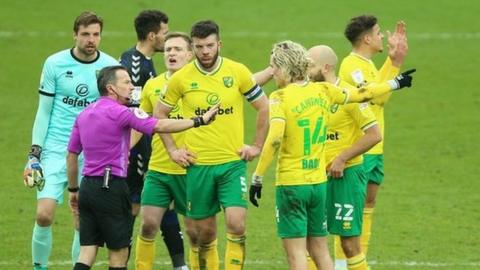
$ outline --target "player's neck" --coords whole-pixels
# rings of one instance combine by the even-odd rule
[[[151,58],[155,53],[155,52],[154,48],[145,42],[137,42],[136,46],[136,50],[140,52],[145,56],[149,58]]]
[[[359,47],[354,47],[352,50],[352,52],[361,56],[369,60],[371,60],[375,53],[367,46],[357,46]]]
[[[100,53],[97,51],[93,54],[89,55],[84,53],[80,50],[79,51],[78,47],[74,47],[73,52],[74,57],[83,62],[90,62],[94,60],[98,57],[98,53]]]
[[[330,83],[332,84],[336,84],[338,78],[337,77],[334,73],[335,72],[330,72],[324,75],[325,79],[325,81]]]
[[[221,56],[218,56],[215,62],[211,67],[207,68],[203,66],[200,62],[201,61],[196,60],[198,64],[199,67],[201,67],[201,69],[207,73],[209,73],[215,70],[220,65],[221,61]]]

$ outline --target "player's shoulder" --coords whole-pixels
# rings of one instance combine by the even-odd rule
[[[236,71],[245,72],[250,72],[247,66],[242,63],[239,62],[231,59],[230,58],[222,57],[222,65],[224,68],[228,68],[233,70]]]
[[[163,87],[168,81],[167,72],[164,72],[157,76],[148,80],[147,81],[144,87],[145,90],[147,90],[151,88],[159,87]]]
[[[119,62],[123,65],[127,67],[131,66],[133,62],[139,62],[144,58],[142,54],[134,47],[131,47],[122,53],[120,57]]]
[[[61,51],[60,51],[53,54],[47,57],[45,61],[45,64],[52,65],[54,66],[63,63],[61,62],[71,61],[72,59],[71,49],[66,49]]]
[[[135,55],[137,51],[135,48],[136,47],[132,47],[128,49],[123,52],[120,57],[121,60],[126,59],[131,59],[132,55]]]
[[[289,90],[288,88],[282,88],[271,92],[269,96],[269,99],[272,100],[276,100],[278,101],[283,102],[284,99],[286,94],[288,94]]]
[[[99,58],[101,61],[110,65],[118,65],[119,63],[119,61],[113,57],[106,53],[102,51],[98,51],[100,55]]]
[[[191,77],[192,75],[192,73],[194,73],[198,72],[198,70],[195,66],[194,61],[191,61],[191,62],[187,64],[173,74],[169,79],[169,81],[181,79],[187,77]]]

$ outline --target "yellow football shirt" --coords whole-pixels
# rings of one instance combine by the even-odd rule
[[[338,104],[346,103],[348,95],[344,92],[330,84],[326,83],[317,83],[307,82],[303,85],[292,83],[282,89],[273,92],[270,97],[270,121],[285,121],[285,126],[283,138],[281,143],[279,156],[277,162],[276,181],[276,185],[300,185],[321,183],[327,180],[325,168],[326,167],[325,156],[325,145],[327,133],[327,125],[330,107],[333,103]]]
[[[255,82],[249,69],[241,64],[221,56],[219,66],[211,72],[204,71],[196,61],[191,62],[175,73],[170,79],[164,96],[160,102],[172,108],[181,98],[185,119],[201,115],[207,111],[211,106],[220,102],[221,106],[214,122],[210,125],[188,130],[185,137],[186,147],[197,155],[196,164],[203,165],[215,165],[241,159],[238,153],[244,143],[244,119],[243,96],[251,103],[264,94],[262,90]]]
[[[149,169],[152,170],[168,174],[186,174],[186,170],[171,160],[167,152],[159,135],[154,133],[152,140],[152,152],[149,163]],[[167,71],[154,78],[147,81],[143,89],[142,94],[140,108],[151,115],[160,97],[165,90],[165,87],[168,81]],[[168,117],[174,119],[183,119],[181,101],[180,99],[174,108],[173,108]],[[173,133],[171,134],[178,147],[184,147],[184,142],[185,132]]]
[[[380,83],[394,78],[398,74],[399,69],[393,65],[391,61],[388,57],[380,71],[376,68],[374,63],[369,59],[365,58],[358,54],[354,53],[349,53],[351,54],[344,58],[340,66],[339,75],[340,79],[343,80],[349,84],[360,87],[373,82]],[[384,131],[384,109],[383,105],[387,102],[391,93],[389,93],[374,99],[370,102],[371,108],[377,120],[383,137]],[[383,154],[383,139],[382,141],[369,150],[366,154]]]
[[[333,161],[341,152],[350,147],[359,139],[363,136],[363,131],[377,124],[375,117],[368,104],[369,103],[351,103],[343,105],[333,104],[330,108],[330,115],[328,123],[327,133],[326,152],[325,151],[327,165]],[[354,157],[346,162],[346,167],[361,164],[363,160],[362,154],[358,156]],[[346,82],[339,80],[336,85],[342,88],[347,88],[349,87]]]

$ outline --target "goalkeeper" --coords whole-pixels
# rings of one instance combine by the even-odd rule
[[[52,227],[56,206],[63,203],[63,193],[67,182],[65,158],[68,141],[75,117],[89,104],[93,102],[99,97],[96,82],[96,71],[106,66],[118,64],[117,60],[98,50],[103,24],[103,20],[92,12],[84,12],[75,19],[73,30],[75,46],[51,55],[45,62],[42,72],[39,90],[39,104],[32,132],[32,146],[24,173],[24,180],[26,185],[38,188],[37,195],[36,221],[34,226],[32,240],[32,251],[33,269],[46,269],[52,248]],[[80,247],[78,231],[76,229],[72,246],[72,261],[74,264],[77,259]],[[74,216],[75,223],[77,223],[76,217]],[[82,158],[79,165],[82,166]]]

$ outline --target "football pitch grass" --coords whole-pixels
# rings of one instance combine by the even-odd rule
[[[3,0],[0,12],[0,47],[2,54],[0,65],[1,104],[0,171],[2,179],[0,213],[0,269],[31,269],[31,237],[35,212],[35,191],[24,188],[21,176],[31,141],[31,130],[37,106],[39,77],[44,59],[55,52],[73,46],[72,35],[73,20],[82,10],[94,10],[106,20],[100,49],[115,57],[136,43],[132,20],[141,9],[159,8],[170,16],[170,30],[188,32],[194,22],[201,19],[214,19],[220,24],[223,43],[222,55],[246,64],[253,72],[266,67],[272,43],[290,38],[308,47],[319,44],[327,44],[334,48],[341,60],[351,49],[342,32],[349,18],[361,14],[376,14],[383,29],[393,30],[396,21],[401,19],[407,22],[409,53],[403,69],[416,68],[414,87],[394,94],[386,108],[385,166],[386,176],[377,199],[371,244],[368,255],[373,270],[388,269],[480,269],[480,236],[478,229],[480,218],[479,146],[477,133],[480,126],[480,80],[478,72],[480,40],[480,24],[477,18],[480,2],[475,0],[455,1],[414,0],[354,1],[230,1],[46,1],[21,1]],[[247,258],[245,269],[287,269],[286,259],[275,226],[273,165],[266,176],[260,208],[249,207],[247,224]],[[65,203],[57,209],[53,232],[52,269],[70,269],[70,248],[73,231],[66,196]],[[157,269],[171,269],[163,242],[157,237]],[[252,141],[255,116],[252,108],[248,108],[246,120],[246,142]],[[225,245],[223,216],[219,215],[219,251],[222,259]],[[103,249],[97,258],[101,264],[93,269],[105,269],[107,254]],[[164,71],[162,55],[156,55],[154,59],[159,73]],[[383,53],[374,59],[379,67],[387,55]],[[271,83],[264,87],[269,94],[276,87]],[[248,165],[250,174],[257,162],[252,162]]]

